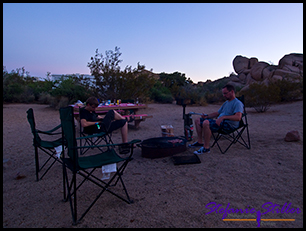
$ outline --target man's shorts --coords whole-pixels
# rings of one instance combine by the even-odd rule
[[[124,126],[126,122],[126,120],[125,119],[119,120],[115,120],[114,122],[114,112],[115,111],[111,110],[110,111],[109,110],[100,124],[101,126],[101,130],[98,129],[97,128],[95,133],[98,133],[102,131],[105,132],[111,133],[111,132],[120,128]]]
[[[212,119],[208,119],[200,118],[200,126],[203,127],[203,124],[204,120],[208,120],[209,122],[210,130],[213,132],[219,132],[217,131],[221,128],[226,131],[230,131],[234,129],[233,128],[231,125],[224,121],[222,121],[219,127],[216,123],[216,120]]]

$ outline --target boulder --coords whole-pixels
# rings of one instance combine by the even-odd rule
[[[263,76],[263,72],[264,68],[265,68],[270,65],[269,64],[265,62],[257,62],[251,69],[250,73],[252,78],[257,81],[260,81],[264,79]]]
[[[286,64],[287,65],[284,65],[282,69],[285,70],[292,72],[299,73],[301,73],[301,71],[299,67],[295,66],[291,66]]]
[[[248,75],[250,73],[250,69],[245,69],[245,71],[244,69],[242,73],[246,75]]]
[[[278,75],[274,75],[270,78],[270,82],[274,83],[279,80],[282,80],[283,78],[283,77]]]
[[[251,57],[249,60],[249,68],[251,69],[258,61],[259,60],[255,57]]]
[[[273,65],[269,65],[265,67],[262,72],[263,79],[270,78],[273,76],[274,72],[277,68],[277,66]]]
[[[249,65],[249,59],[246,57],[240,56],[242,55],[238,55],[234,58],[233,63],[233,67],[236,73],[239,74],[243,72],[243,70],[248,69]]]
[[[292,54],[288,54],[282,57],[279,61],[278,65],[281,70],[285,65],[294,66],[298,66],[299,64],[303,64],[303,54],[297,53],[290,53]]]
[[[239,81],[242,81],[240,82],[245,83],[246,78],[246,74],[243,72],[244,73],[240,73],[238,77],[239,79]]]
[[[257,81],[252,78],[250,73],[246,76],[245,83],[247,85],[248,85],[255,82]]]
[[[294,81],[298,81],[303,77],[298,73],[282,69],[277,69],[275,70],[273,75],[276,75],[284,77],[282,78],[286,77],[286,78],[291,80]]]
[[[286,142],[295,142],[300,140],[300,136],[298,131],[294,130],[293,131],[289,131],[286,135],[284,139]]]
[[[240,82],[240,81],[239,77],[235,75],[231,75],[230,77],[230,81],[236,82]]]

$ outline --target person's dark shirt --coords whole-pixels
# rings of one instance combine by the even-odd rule
[[[80,120],[85,119],[86,121],[93,122],[99,122],[102,120],[98,119],[98,114],[94,112],[90,112],[84,108],[81,108],[80,111]],[[87,134],[99,133],[97,132],[99,132],[96,125],[93,125],[82,128],[84,129],[83,132]]]

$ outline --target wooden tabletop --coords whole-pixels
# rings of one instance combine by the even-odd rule
[[[107,111],[112,109],[117,110],[135,110],[148,108],[146,104],[139,104],[125,103],[121,103],[123,104],[115,105],[100,105],[94,110],[99,111]],[[74,104],[74,110],[77,111],[79,110],[79,106],[75,106]]]

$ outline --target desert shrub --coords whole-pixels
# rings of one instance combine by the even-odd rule
[[[73,103],[77,101],[77,100],[81,100],[83,103],[90,95],[91,97],[91,91],[90,91],[80,83],[79,79],[74,77],[75,76],[67,76],[66,78],[62,78],[56,86],[50,92],[51,96],[52,96],[56,97],[55,101],[56,103],[51,104],[56,107],[57,107],[57,103],[59,103],[62,96],[68,99],[68,103]]]
[[[60,109],[62,107],[67,107],[70,103],[69,98],[64,96],[56,96],[58,97],[53,97],[52,102],[51,100],[50,106],[56,109]]]
[[[219,102],[224,101],[224,98],[221,90],[217,89],[219,90],[217,90],[214,92],[207,92],[205,95],[207,102],[207,103],[211,104]]]
[[[207,106],[207,104],[208,104],[206,99],[205,96],[200,96],[198,101],[196,103],[197,105],[202,106]]]
[[[20,94],[18,98],[19,98],[18,101],[22,103],[33,103],[35,100],[35,96],[33,90],[27,86],[25,86],[22,93]]]
[[[169,89],[167,87],[161,86],[163,85],[159,82],[158,81],[150,91],[151,92],[150,99],[156,101],[154,102],[163,103],[171,103],[173,102],[173,98],[171,93]]]
[[[270,107],[271,104],[276,103],[280,101],[280,91],[279,87],[273,84],[266,85],[264,84],[254,83],[249,86],[248,90],[241,92],[239,92],[239,95],[245,94],[245,99],[246,105],[244,106],[252,107],[258,112],[263,112],[267,111]]]
[[[303,96],[303,85],[302,80],[298,81],[290,81],[289,78],[285,77],[281,80],[278,80],[274,83],[270,83],[273,85],[274,85],[280,89],[280,98],[281,102],[286,102],[293,101],[299,99],[301,99]]]
[[[52,97],[49,93],[43,92],[44,93],[40,93],[38,97],[38,102],[41,104],[51,104],[53,102],[54,98],[55,97]]]
[[[9,103],[20,102],[21,96],[24,91],[24,82],[23,78],[18,71],[16,73],[14,70],[10,73],[8,73],[4,68],[3,73],[3,102]]]

